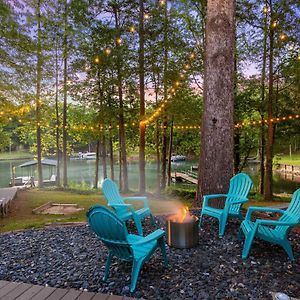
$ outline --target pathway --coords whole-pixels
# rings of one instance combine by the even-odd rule
[[[12,187],[8,188],[0,188],[0,216],[4,216],[7,214],[10,203],[15,197],[17,193],[17,192],[20,187]]]
[[[104,294],[100,293],[86,292],[78,290],[72,289],[67,289],[48,287],[29,284],[25,283],[21,283],[5,281],[0,281],[0,300],[134,300],[134,298],[130,298],[125,296],[120,296]]]

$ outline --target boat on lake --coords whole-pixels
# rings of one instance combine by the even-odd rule
[[[184,161],[186,160],[186,156],[182,155],[172,155],[171,158],[171,162],[177,162]]]
[[[82,153],[84,152],[80,152],[78,153],[78,157],[79,159],[88,160],[96,160],[96,153],[94,152],[90,152]]]

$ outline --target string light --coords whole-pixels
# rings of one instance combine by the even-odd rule
[[[144,13],[144,19],[148,20],[150,17],[149,13]]]
[[[276,28],[278,24],[278,21],[273,21],[272,26],[271,24],[272,28]]]
[[[119,37],[116,39],[116,43],[119,45],[123,44],[122,43],[122,41],[121,37]]]
[[[160,0],[159,3],[161,6],[165,5],[165,0]]]
[[[110,55],[111,53],[111,49],[110,48],[106,48],[104,51],[106,55]]]
[[[95,63],[98,64],[100,63],[100,59],[99,56],[96,56],[94,60]]]
[[[132,33],[136,32],[135,31],[135,27],[133,25],[129,27],[129,31]]]
[[[267,14],[269,10],[268,11],[268,7],[264,7],[263,9],[263,13],[266,14]]]
[[[282,33],[279,38],[280,38],[281,41],[283,41],[288,37],[283,33]]]

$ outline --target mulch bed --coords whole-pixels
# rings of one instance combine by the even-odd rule
[[[282,248],[257,240],[253,244],[250,258],[246,260],[241,259],[243,241],[237,241],[237,233],[239,226],[239,221],[232,220],[227,227],[225,237],[219,239],[217,220],[205,217],[201,231],[199,243],[196,247],[189,249],[175,249],[167,246],[167,251],[170,264],[167,270],[163,268],[161,255],[158,249],[149,262],[145,264],[140,275],[136,291],[133,295],[129,293],[131,264],[115,259],[111,267],[109,280],[105,283],[101,281],[107,254],[107,250],[86,225],[51,228],[4,234],[0,235],[0,280],[18,281],[41,285],[48,285],[54,287],[82,289],[95,292],[110,293],[148,299],[271,299],[270,292],[284,292],[290,296],[300,297],[300,253],[299,234],[295,232],[289,233],[296,260],[291,263]],[[157,228],[165,228],[165,219],[162,215],[156,218]],[[144,224],[145,232],[154,230],[147,219]],[[134,226],[130,223],[129,230],[134,230]]]

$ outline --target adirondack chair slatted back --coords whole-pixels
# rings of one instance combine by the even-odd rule
[[[102,191],[109,204],[124,204],[123,198],[121,196],[119,192],[118,187],[115,182],[108,178],[107,178],[103,181],[102,186]]]
[[[102,192],[104,195],[108,203],[108,205],[120,204],[124,204],[123,198],[121,196],[119,192],[117,184],[115,182],[108,178],[107,178],[103,181],[102,186]],[[120,214],[126,213],[127,209],[126,207],[118,207],[120,208],[116,208],[117,213]]]
[[[288,208],[287,209],[283,215],[278,219],[279,221],[288,222],[294,222],[299,223],[300,221],[300,188],[294,192],[293,196]],[[275,231],[276,231],[283,236],[287,234],[290,230],[292,226],[276,226]]]
[[[238,196],[242,198],[247,198],[248,195],[253,184],[251,179],[247,174],[243,173],[240,173],[231,178],[230,183],[228,194]],[[242,204],[232,204],[229,211],[230,213],[234,213],[238,214],[240,210]],[[235,200],[238,200],[234,197],[227,196],[226,202],[230,203]]]
[[[128,234],[127,229],[123,222],[110,210],[102,206],[94,206],[88,211],[87,215],[90,227],[109,249],[113,254],[121,259],[126,260],[132,260],[132,252],[130,247],[127,241],[127,236]]]

